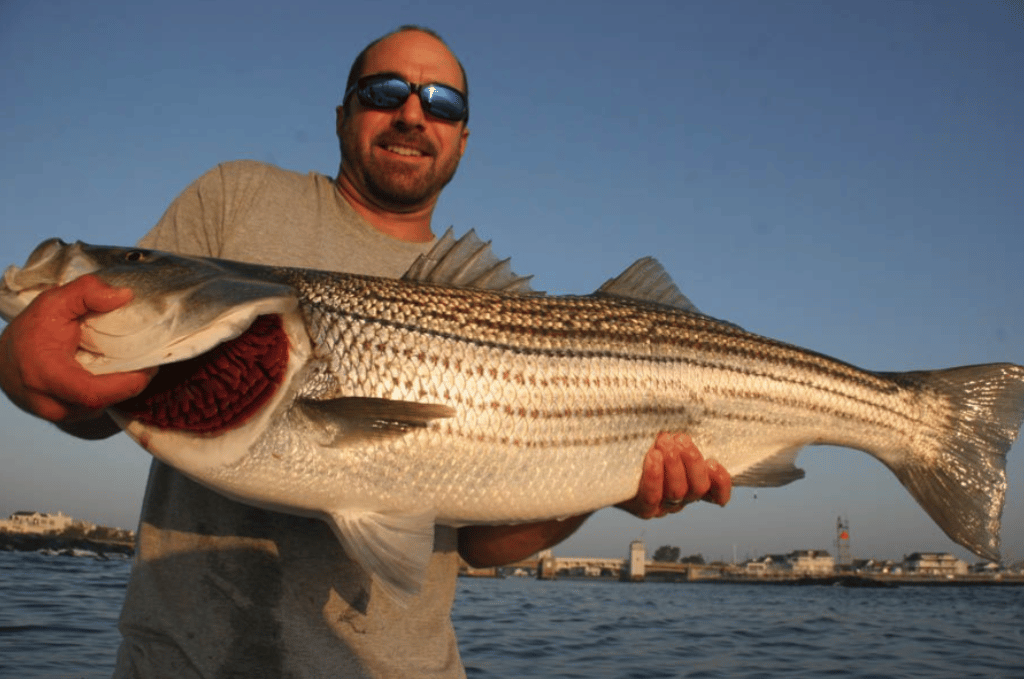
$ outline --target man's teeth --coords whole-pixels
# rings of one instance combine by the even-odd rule
[[[424,155],[420,150],[412,149],[407,147],[395,146],[386,146],[385,148],[389,151],[400,155],[411,156],[420,156]]]

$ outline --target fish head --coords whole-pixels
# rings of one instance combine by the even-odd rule
[[[58,238],[51,238],[38,245],[29,256],[24,267],[12,265],[5,270],[0,288],[0,315],[9,322],[34,300],[41,292],[68,282],[94,270],[95,266],[76,256],[76,249]],[[76,267],[83,267],[87,269],[76,271]]]
[[[289,313],[297,307],[297,298],[292,287],[251,277],[242,263],[172,254],[148,249],[99,246],[78,242],[71,245],[52,238],[37,246],[23,267],[10,266],[6,271],[0,293],[0,314],[10,321],[42,291],[69,283],[82,275],[91,274],[113,287],[132,289],[134,300],[110,312],[84,316],[78,361],[95,375],[142,369],[191,358],[244,333],[259,315]]]
[[[153,455],[191,475],[200,476],[205,469],[237,461],[262,432],[273,413],[291,393],[289,385],[308,357],[310,345],[294,288],[268,277],[269,268],[225,260],[181,255],[140,248],[98,246],[50,239],[37,246],[23,267],[9,266],[0,285],[0,314],[10,321],[41,293],[90,273],[112,287],[132,289],[132,301],[107,313],[90,313],[81,318],[81,338],[76,358],[90,373],[103,374],[159,367],[157,374],[143,394],[107,409],[122,428]]]

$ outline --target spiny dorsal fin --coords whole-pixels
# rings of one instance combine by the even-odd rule
[[[618,276],[605,282],[594,294],[625,298],[639,301],[659,303],[686,311],[700,313],[690,300],[681,292],[659,262],[651,257],[645,257],[638,260]]]
[[[454,236],[450,226],[430,251],[417,259],[401,279],[408,281],[425,282],[452,286],[540,295],[529,286],[532,276],[519,276],[513,272],[508,259],[498,260],[491,251],[490,242],[482,242],[472,229],[457,241]]]

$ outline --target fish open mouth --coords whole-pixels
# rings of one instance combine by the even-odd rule
[[[289,356],[289,342],[280,315],[261,315],[243,334],[193,358],[161,366],[158,373],[142,393],[115,406],[116,410],[133,420],[162,429],[182,430],[213,435],[242,425],[260,410],[273,395],[284,380]]]

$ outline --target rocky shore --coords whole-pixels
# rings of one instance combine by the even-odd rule
[[[134,556],[134,542],[127,540],[101,540],[84,537],[73,537],[57,534],[40,534],[10,533],[0,531],[0,551],[47,551],[60,555],[77,556],[83,553],[91,553],[101,558]]]

